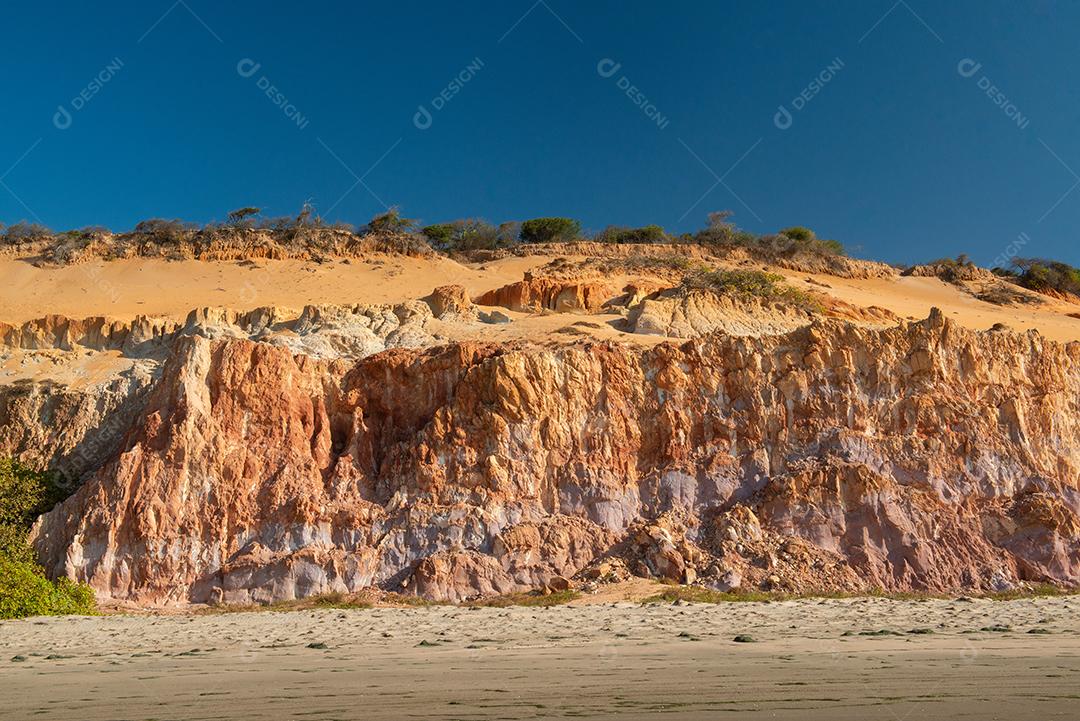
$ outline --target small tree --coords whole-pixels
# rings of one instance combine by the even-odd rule
[[[460,250],[489,250],[498,247],[497,229],[489,223],[481,219],[468,219],[462,224],[459,244]]]
[[[317,227],[321,225],[321,218],[316,212],[313,204],[309,201],[305,201],[302,206],[301,210],[298,214],[293,223],[295,228],[302,228]]]
[[[518,243],[522,224],[516,221],[509,221],[499,224],[496,235],[499,247],[509,247]]]
[[[232,227],[241,228],[250,228],[254,227],[254,216],[256,216],[261,212],[261,208],[253,207],[242,207],[228,213],[228,222]]]
[[[390,208],[384,213],[375,216],[368,222],[366,229],[369,234],[384,234],[409,233],[416,229],[418,224],[416,220],[402,217],[399,210],[396,206]]]
[[[580,235],[581,227],[577,220],[561,217],[546,217],[527,220],[522,224],[519,236],[522,242],[531,243],[544,243],[573,241]]]
[[[723,210],[708,213],[706,227],[693,235],[693,241],[700,244],[709,245],[731,245],[737,243],[737,234],[744,232],[739,230],[735,224],[729,220],[734,215],[733,211],[727,210]]]
[[[843,245],[838,241],[818,238],[812,229],[802,226],[795,226],[779,231],[779,237],[790,239],[792,244],[791,250],[813,253],[821,255],[842,255],[846,252]]]
[[[455,228],[453,223],[440,223],[426,226],[421,229],[421,233],[436,247],[445,249],[450,247],[454,238]]]

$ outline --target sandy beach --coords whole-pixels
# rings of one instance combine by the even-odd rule
[[[181,615],[115,615],[87,618],[38,618],[0,623],[0,704],[5,719],[137,720],[152,719],[540,719],[544,718],[1001,719],[1075,718],[1080,662],[1080,596],[1007,601],[971,600],[895,601],[877,598],[720,604],[594,604],[553,607],[470,608],[448,606]],[[753,642],[735,642],[738,635],[749,635]]]

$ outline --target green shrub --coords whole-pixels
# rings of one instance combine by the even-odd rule
[[[1004,271],[995,268],[996,273],[1011,280],[1021,286],[1041,293],[1064,293],[1080,296],[1080,270],[1065,263],[1050,260],[1017,258],[1012,261],[1016,271]]]
[[[14,525],[0,524],[0,558],[16,562],[33,564],[36,560],[36,555],[28,542],[28,536],[26,528]]]
[[[35,562],[35,555],[28,542],[28,529],[40,514],[47,511],[67,495],[67,489],[59,483],[59,475],[33,471],[10,459],[0,459],[0,618],[12,618],[33,615],[52,615],[68,613],[91,613],[95,607],[93,593],[87,586],[73,583],[65,577],[51,583]]]
[[[831,239],[818,240],[818,247],[827,254],[842,256],[846,254],[846,250],[841,242]]]
[[[455,227],[454,223],[442,223],[425,226],[421,229],[421,233],[436,247],[441,248],[446,248],[450,246],[455,232]]]
[[[743,247],[767,255],[806,253],[821,255],[841,256],[846,254],[844,247],[839,241],[818,238],[811,229],[801,226],[795,226],[783,229],[778,234],[759,236],[738,228],[729,220],[732,213],[726,210],[708,214],[708,222],[706,228],[689,237],[690,242],[701,244],[729,247],[734,246]]]
[[[581,230],[580,223],[573,219],[561,217],[548,217],[528,220],[522,223],[519,236],[522,242],[531,243],[567,242],[578,238]]]
[[[418,224],[416,220],[403,217],[397,207],[391,207],[384,213],[377,215],[370,220],[364,229],[369,234],[386,234],[409,233],[416,229]]]
[[[789,228],[781,230],[780,234],[798,242],[807,243],[817,239],[813,231],[808,228],[801,226],[794,226]]]
[[[753,270],[720,270],[703,270],[688,277],[684,283],[692,287],[738,292],[759,296],[773,296],[777,294],[784,280],[782,275]]]
[[[65,488],[60,484],[58,476],[51,473],[34,471],[11,459],[0,459],[0,526],[11,526],[28,529],[36,517],[50,509],[67,495]]]
[[[621,244],[650,244],[670,242],[670,238],[661,226],[655,225],[650,225],[638,228],[630,228],[615,226],[609,226],[592,238],[597,242]]]
[[[20,618],[30,616],[74,614],[90,615],[96,611],[93,591],[84,584],[77,584],[64,577],[52,583],[44,576],[40,568],[33,564],[0,558],[0,619]]]
[[[826,255],[845,255],[845,250],[842,244],[834,240],[819,239],[813,231],[803,226],[794,226],[780,231],[778,235],[792,241],[792,250]]]
[[[820,304],[809,294],[787,285],[782,275],[753,270],[714,270],[702,269],[687,276],[683,281],[683,288],[711,290],[719,292],[748,295],[792,304],[813,312],[821,312]]]
[[[689,237],[690,242],[706,245],[736,245],[736,233],[739,232],[736,226],[728,220],[733,214],[730,210],[710,212],[707,217],[707,223],[705,228]]]
[[[508,247],[516,242],[517,226],[513,223],[504,223],[497,228],[483,219],[461,219],[446,223],[427,226],[420,231],[440,250],[451,251],[487,250]]]

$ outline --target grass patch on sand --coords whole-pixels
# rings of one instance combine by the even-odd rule
[[[1068,596],[1080,594],[1080,589],[1072,589],[1062,588],[1048,584],[1037,584],[1030,587],[1000,592],[981,594],[975,597],[991,600],[1017,600],[1030,598]]]
[[[549,607],[563,605],[581,597],[579,592],[571,590],[565,590],[546,594],[535,592],[527,592],[507,594],[484,599],[481,599],[465,604],[470,607],[494,607],[498,608],[515,606],[536,607]]]
[[[312,596],[301,599],[282,601],[266,604],[219,604],[200,609],[198,613],[208,614],[258,612],[283,612],[322,609],[347,610],[368,609],[379,607],[422,607],[452,605],[446,602],[435,601],[416,596],[372,590],[366,592],[350,593],[334,592]]]
[[[671,586],[656,594],[644,599],[641,603],[672,603],[676,601],[697,603],[766,602],[807,599],[813,600],[875,598],[903,601],[955,600],[957,595],[923,592],[891,592],[875,589],[858,592],[810,592],[802,593],[741,590],[722,592],[698,586]],[[1070,596],[1080,594],[1080,589],[1065,589],[1047,584],[1038,584],[1029,587],[1002,592],[971,594],[966,598],[985,600],[1006,601],[1045,597]]]
[[[728,592],[722,592],[695,586],[672,586],[652,596],[643,599],[642,603],[671,603],[676,601],[700,603],[753,602],[765,602],[775,600],[776,594],[758,591]]]
[[[328,593],[295,600],[280,601],[266,604],[216,604],[197,609],[195,613],[202,615],[210,615],[234,613],[273,612],[283,612],[319,609],[368,609],[374,607],[375,603],[369,595],[360,594]]]

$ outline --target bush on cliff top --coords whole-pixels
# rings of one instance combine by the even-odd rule
[[[772,256],[803,254],[823,256],[844,256],[846,252],[843,245],[838,241],[818,238],[812,229],[802,226],[793,226],[782,230],[775,234],[759,236],[738,228],[730,219],[733,212],[725,210],[709,213],[706,227],[692,235],[682,236],[683,241],[709,246],[728,247],[742,247],[754,252]]]
[[[42,569],[36,565],[33,551],[28,543],[28,532],[35,519],[65,497],[68,491],[58,483],[54,474],[33,471],[10,459],[0,459],[0,618],[14,618],[36,615],[85,614],[94,612],[94,598],[92,590],[87,585],[75,583],[63,577],[52,583],[46,578]]]
[[[518,242],[519,224],[511,222],[503,223],[497,227],[484,220],[469,218],[431,225],[424,227],[420,232],[437,248],[444,251],[492,250],[509,247]]]
[[[581,231],[580,223],[576,220],[562,217],[547,217],[528,220],[522,223],[520,231],[520,241],[527,243],[569,242],[577,239]]]
[[[609,226],[595,235],[592,239],[597,242],[619,244],[651,244],[668,243],[672,240],[661,226],[653,224],[637,228],[631,228],[616,226]]]
[[[1069,294],[1080,297],[1080,270],[1065,263],[1050,260],[1015,258],[1012,263],[1016,270],[1005,270],[995,267],[994,272],[1029,290],[1050,294]]]
[[[712,290],[723,293],[733,293],[788,303],[812,312],[820,312],[821,308],[817,300],[807,293],[787,285],[782,275],[753,270],[729,270],[719,269],[713,270],[703,269],[691,273],[684,278],[682,286],[688,289]]]
[[[48,228],[40,224],[21,221],[5,228],[0,223],[0,244],[11,245],[47,240],[51,238],[54,233]]]

